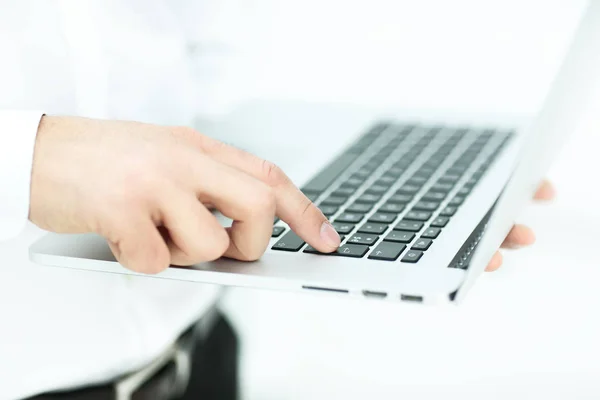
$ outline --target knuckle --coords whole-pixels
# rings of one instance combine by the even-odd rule
[[[221,229],[218,234],[214,235],[211,241],[211,245],[205,249],[202,259],[208,261],[212,261],[217,259],[223,256],[229,247],[230,243],[229,237],[225,229]]]
[[[262,165],[261,169],[264,181],[268,183],[271,186],[277,186],[285,183],[288,181],[287,177],[280,167],[272,162],[266,160],[262,160]]]
[[[270,187],[259,183],[254,189],[252,193],[246,203],[249,211],[253,212],[257,212],[267,214],[274,214],[276,206],[276,200],[275,195]]]

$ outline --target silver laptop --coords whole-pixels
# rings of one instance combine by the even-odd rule
[[[307,153],[304,157],[323,166],[312,176],[299,185],[330,219],[344,241],[334,254],[321,254],[305,243],[283,221],[275,220],[269,249],[259,261],[249,264],[227,259],[185,267],[172,267],[154,277],[236,286],[325,293],[347,296],[375,298],[386,301],[405,301],[426,303],[460,301],[506,237],[519,212],[534,193],[562,142],[591,100],[592,84],[600,70],[600,1],[591,1],[585,13],[564,62],[537,117],[528,122],[509,120],[443,120],[425,115],[418,119],[387,113],[367,123],[348,123],[357,119],[350,113],[314,114],[314,109],[297,110],[300,117],[291,123],[276,112],[234,114],[234,123],[222,125],[224,130],[237,126],[247,134],[249,125],[258,126],[263,135],[276,137],[278,132],[305,131],[321,124],[335,130],[344,130],[350,139],[341,151],[321,157]],[[117,264],[104,239],[95,235],[67,235],[49,234],[30,247],[30,257],[35,262],[48,265],[123,274],[136,274]]]

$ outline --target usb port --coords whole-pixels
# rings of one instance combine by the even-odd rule
[[[365,297],[380,298],[385,298],[387,297],[387,293],[385,292],[375,291],[367,290],[363,290],[362,292]]]
[[[423,301],[423,297],[421,296],[413,295],[409,295],[401,294],[400,298],[402,299],[400,300],[411,302],[416,302],[420,303]]]

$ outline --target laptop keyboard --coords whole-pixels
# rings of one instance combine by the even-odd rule
[[[512,131],[498,131],[491,129],[474,129],[439,126],[403,125],[380,123],[373,127],[312,179],[302,190],[332,222],[333,226],[342,238],[342,243],[336,252],[327,254],[318,252],[276,219],[272,237],[279,238],[271,250],[369,259],[373,260],[418,263],[443,235],[444,229],[459,209],[494,160],[513,135]]]

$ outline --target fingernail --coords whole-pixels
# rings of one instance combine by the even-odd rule
[[[327,221],[321,225],[320,235],[323,241],[332,248],[337,248],[340,244],[340,238],[338,234],[331,224]]]

